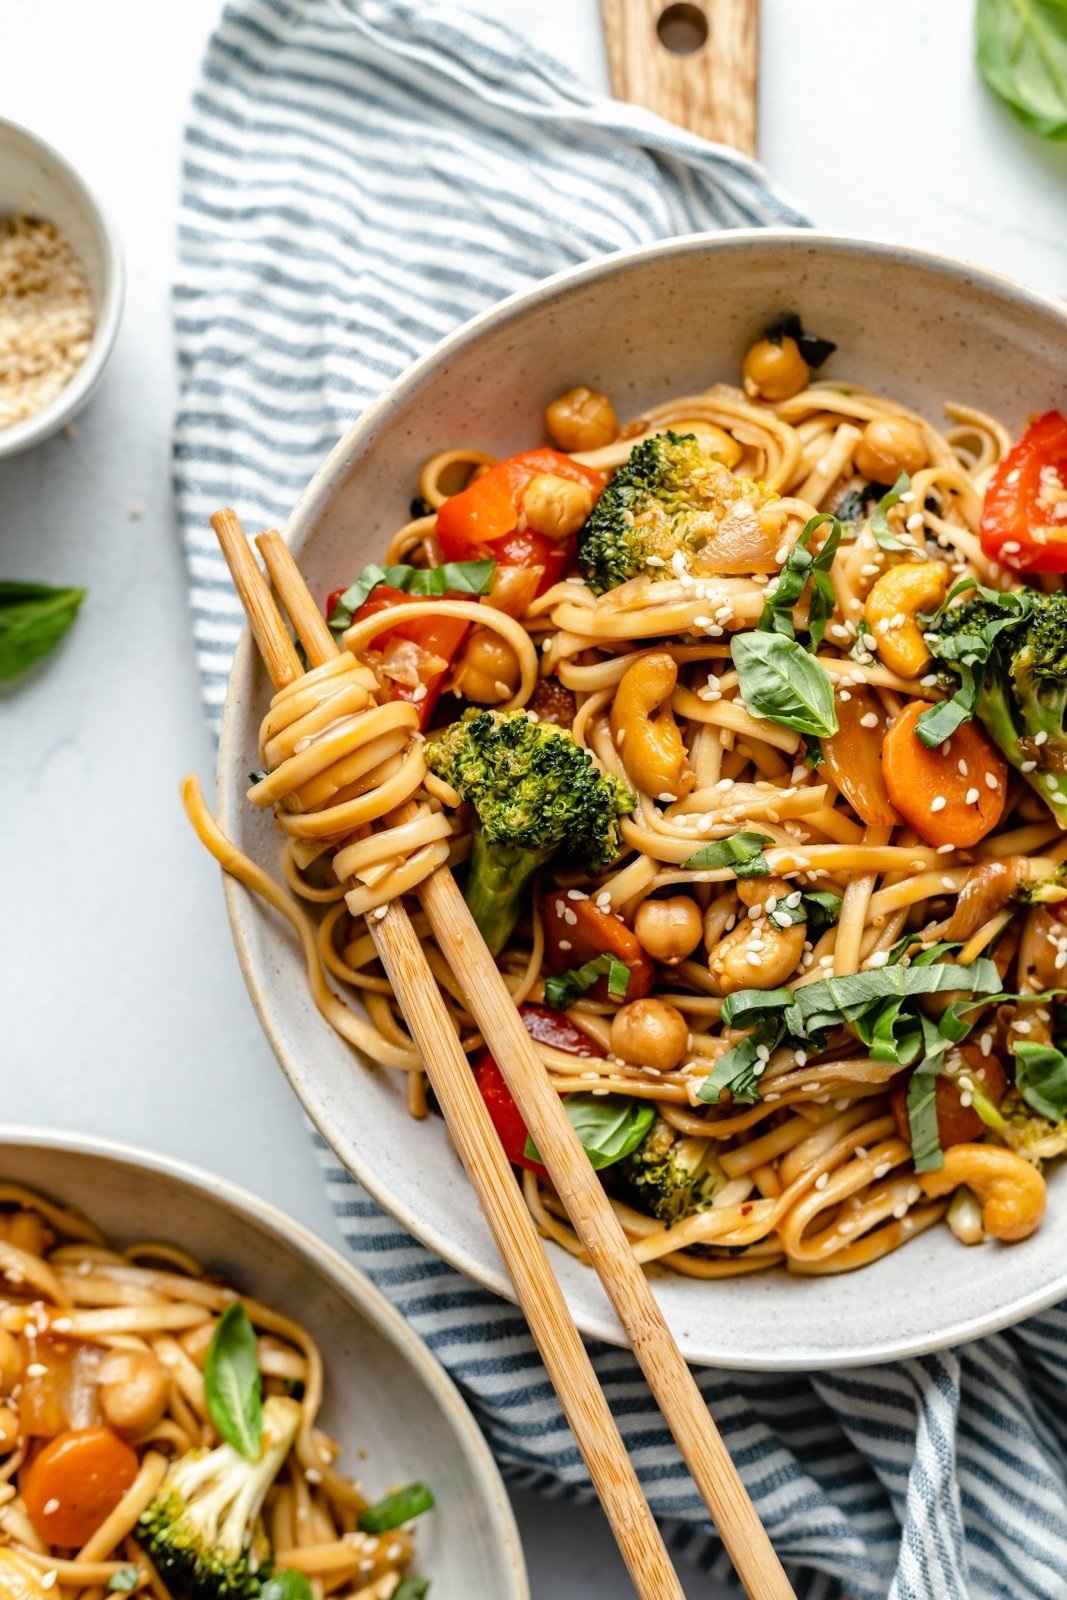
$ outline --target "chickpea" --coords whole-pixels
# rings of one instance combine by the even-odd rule
[[[109,1353],[100,1369],[100,1399],[105,1421],[118,1432],[133,1435],[142,1433],[159,1421],[165,1411],[171,1382],[170,1373],[151,1352],[144,1350],[116,1350]]]
[[[809,380],[809,369],[795,340],[788,336],[783,336],[780,342],[767,339],[759,341],[748,349],[742,364],[743,387],[748,396],[774,402],[788,399],[805,388]]]
[[[651,957],[670,966],[676,965],[692,953],[702,937],[703,919],[697,903],[685,894],[661,899],[647,899],[638,907],[634,923],[634,931],[640,943]]]
[[[610,444],[618,435],[617,417],[610,399],[602,393],[583,386],[578,386],[561,395],[548,406],[545,415],[546,430],[555,447],[568,452],[594,450]]]
[[[18,1417],[13,1409],[8,1406],[0,1406],[0,1455],[7,1455],[16,1448],[20,1435],[20,1426]]]
[[[0,1392],[8,1394],[21,1379],[23,1365],[22,1356],[17,1339],[5,1329],[0,1329]]]
[[[926,443],[919,425],[906,417],[888,416],[873,419],[867,424],[853,454],[853,462],[858,472],[877,483],[891,485],[904,471],[911,477],[926,465],[929,459]]]
[[[519,683],[521,673],[518,659],[512,646],[490,627],[478,626],[472,630],[453,678],[453,685],[464,698],[480,704],[497,704],[510,698]]]
[[[623,1005],[616,1014],[611,1024],[610,1043],[612,1052],[624,1061],[667,1071],[677,1066],[689,1047],[689,1029],[683,1014],[674,1005],[652,998],[645,998]]]
[[[593,507],[593,493],[587,485],[553,474],[539,474],[530,481],[523,494],[522,509],[528,526],[535,532],[562,542],[578,532],[588,518]]]

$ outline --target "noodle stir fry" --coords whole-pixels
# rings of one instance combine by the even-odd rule
[[[326,1595],[358,1600],[421,1600],[429,1584],[403,1574],[414,1552],[409,1520],[434,1504],[427,1486],[413,1483],[372,1504],[336,1464],[341,1447],[318,1427],[324,1372],[318,1346],[300,1324],[209,1277],[186,1251],[153,1241],[116,1251],[87,1220],[13,1183],[1,1183],[0,1202],[0,1593],[12,1600],[42,1600],[55,1586],[92,1600],[135,1591],[205,1600],[321,1600]]]
[[[325,603],[342,655],[276,694],[264,723],[251,802],[274,808],[284,840],[284,891],[221,837],[197,794],[186,794],[196,829],[224,866],[286,914],[304,941],[315,1000],[335,1029],[372,1059],[405,1072],[411,1113],[428,1114],[425,1074],[376,956],[367,921],[445,862],[462,868],[470,906],[640,1260],[709,1279],[785,1265],[796,1273],[841,1272],[872,1262],[945,1217],[962,1243],[1026,1237],[1045,1211],[1044,1161],[1067,1148],[1067,1066],[1059,1005],[1067,959],[1067,596],[1067,421],[1050,411],[1015,443],[999,421],[953,401],[944,431],[897,400],[813,372],[835,348],[786,316],[746,353],[740,382],[671,400],[620,426],[608,396],[574,388],[547,408],[548,445],[499,461],[477,449],[450,449],[427,460],[411,514],[381,558]],[[499,1134],[544,1234],[581,1253],[514,1105],[414,901],[413,916]],[[347,1006],[327,980],[362,1002]]]

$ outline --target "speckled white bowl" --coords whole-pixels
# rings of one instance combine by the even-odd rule
[[[99,200],[68,160],[42,138],[21,125],[0,118],[0,218],[14,212],[25,212],[53,223],[69,240],[84,269],[94,309],[95,326],[88,354],[69,382],[50,403],[32,415],[0,431],[0,458],[15,455],[52,436],[81,410],[99,384],[116,339],[124,300],[124,263],[119,236]]]
[[[102,1140],[0,1125],[0,1179],[21,1182],[84,1213],[116,1243],[148,1238],[179,1244],[238,1287],[299,1319],[317,1340],[325,1363],[325,1427],[343,1443],[341,1464],[356,1469],[371,1493],[418,1478],[432,1485],[437,1507],[416,1524],[417,1571],[431,1578],[433,1594],[475,1600],[530,1600],[522,1553],[507,1496],[488,1447],[456,1388],[427,1349],[373,1286],[332,1249],[286,1215],[223,1180],[173,1160]]]
[[[692,237],[624,253],[559,276],[471,321],[416,365],[340,442],[303,494],[287,533],[314,593],[324,595],[379,557],[387,536],[405,520],[421,462],[436,449],[468,442],[503,455],[541,439],[544,404],[567,385],[584,380],[612,394],[621,416],[736,374],[744,349],[776,313],[789,308],[840,347],[826,370],[886,391],[936,418],[946,397],[974,403],[1019,429],[1029,413],[1065,401],[1067,309],[974,266],[900,247],[813,234],[756,231]],[[755,1368],[815,1368],[882,1360],[962,1341],[1010,1323],[1067,1293],[1067,1169],[1052,1172],[1050,1215],[1035,1237],[1019,1245],[965,1250],[943,1228],[927,1232],[899,1253],[855,1275],[807,1279],[775,1273],[712,1283],[661,1274],[655,1290],[682,1349],[693,1362]],[[287,928],[230,881],[226,891],[239,958],[266,1033],[301,1100],[344,1164],[383,1206],[425,1243],[484,1285],[506,1295],[507,1283],[489,1234],[438,1119],[410,1120],[397,1075],[368,1069],[320,1018],[307,994],[300,953]],[[222,825],[251,856],[276,872],[279,848],[273,822],[244,801],[270,687],[246,636],[237,657],[223,725],[219,786]],[[552,1247],[578,1325],[592,1335],[619,1342],[620,1331],[594,1273]]]

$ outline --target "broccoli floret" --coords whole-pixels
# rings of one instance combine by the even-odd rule
[[[999,1107],[1004,1123],[999,1135],[1008,1147],[1036,1163],[1055,1158],[1067,1151],[1067,1118],[1055,1124],[1032,1110],[1013,1086],[1008,1090]]]
[[[663,1118],[657,1118],[646,1137],[638,1147],[614,1166],[613,1172],[627,1199],[639,1210],[669,1224],[675,1223],[708,1206],[718,1184],[720,1174],[706,1165],[708,1145],[706,1140],[682,1138]]]
[[[651,578],[672,578],[672,560],[679,552],[688,563],[721,533],[723,550],[717,553],[715,571],[753,571],[751,522],[772,496],[751,480],[739,479],[703,451],[696,436],[665,431],[637,445],[604,489],[579,537],[579,567],[592,592],[601,594],[646,571]],[[725,547],[736,547],[737,561],[731,564]]]
[[[503,949],[521,913],[525,891],[534,872],[557,853],[591,874],[617,858],[621,849],[620,816],[634,809],[635,797],[616,777],[603,774],[569,732],[555,724],[531,721],[523,711],[504,713],[472,709],[424,747],[427,765],[473,806],[472,854],[464,896],[493,955]]]
[[[1067,824],[1067,593],[1044,593],[1034,590],[1022,590],[1026,604],[1016,620],[997,630],[988,662],[975,670],[984,674],[975,707],[977,717],[1012,766],[1020,772],[1050,808],[1062,826]],[[941,640],[955,641],[948,657],[959,652],[963,636],[976,636],[1004,619],[1004,612],[995,602],[981,597],[948,610],[929,637],[936,657],[945,656]]]
[[[138,1521],[134,1533],[168,1587],[176,1593],[198,1600],[254,1600],[271,1571],[273,1552],[259,1516],[265,1498],[297,1434],[302,1414],[298,1402],[287,1397],[271,1396],[263,1404],[260,1458],[252,1463],[226,1442],[212,1451],[194,1450],[172,1463],[156,1495]]]

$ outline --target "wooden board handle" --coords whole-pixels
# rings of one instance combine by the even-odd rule
[[[599,0],[613,92],[617,98],[643,106],[709,140],[726,144],[747,155],[757,154],[758,32],[758,0],[685,0],[685,4],[663,0]]]

